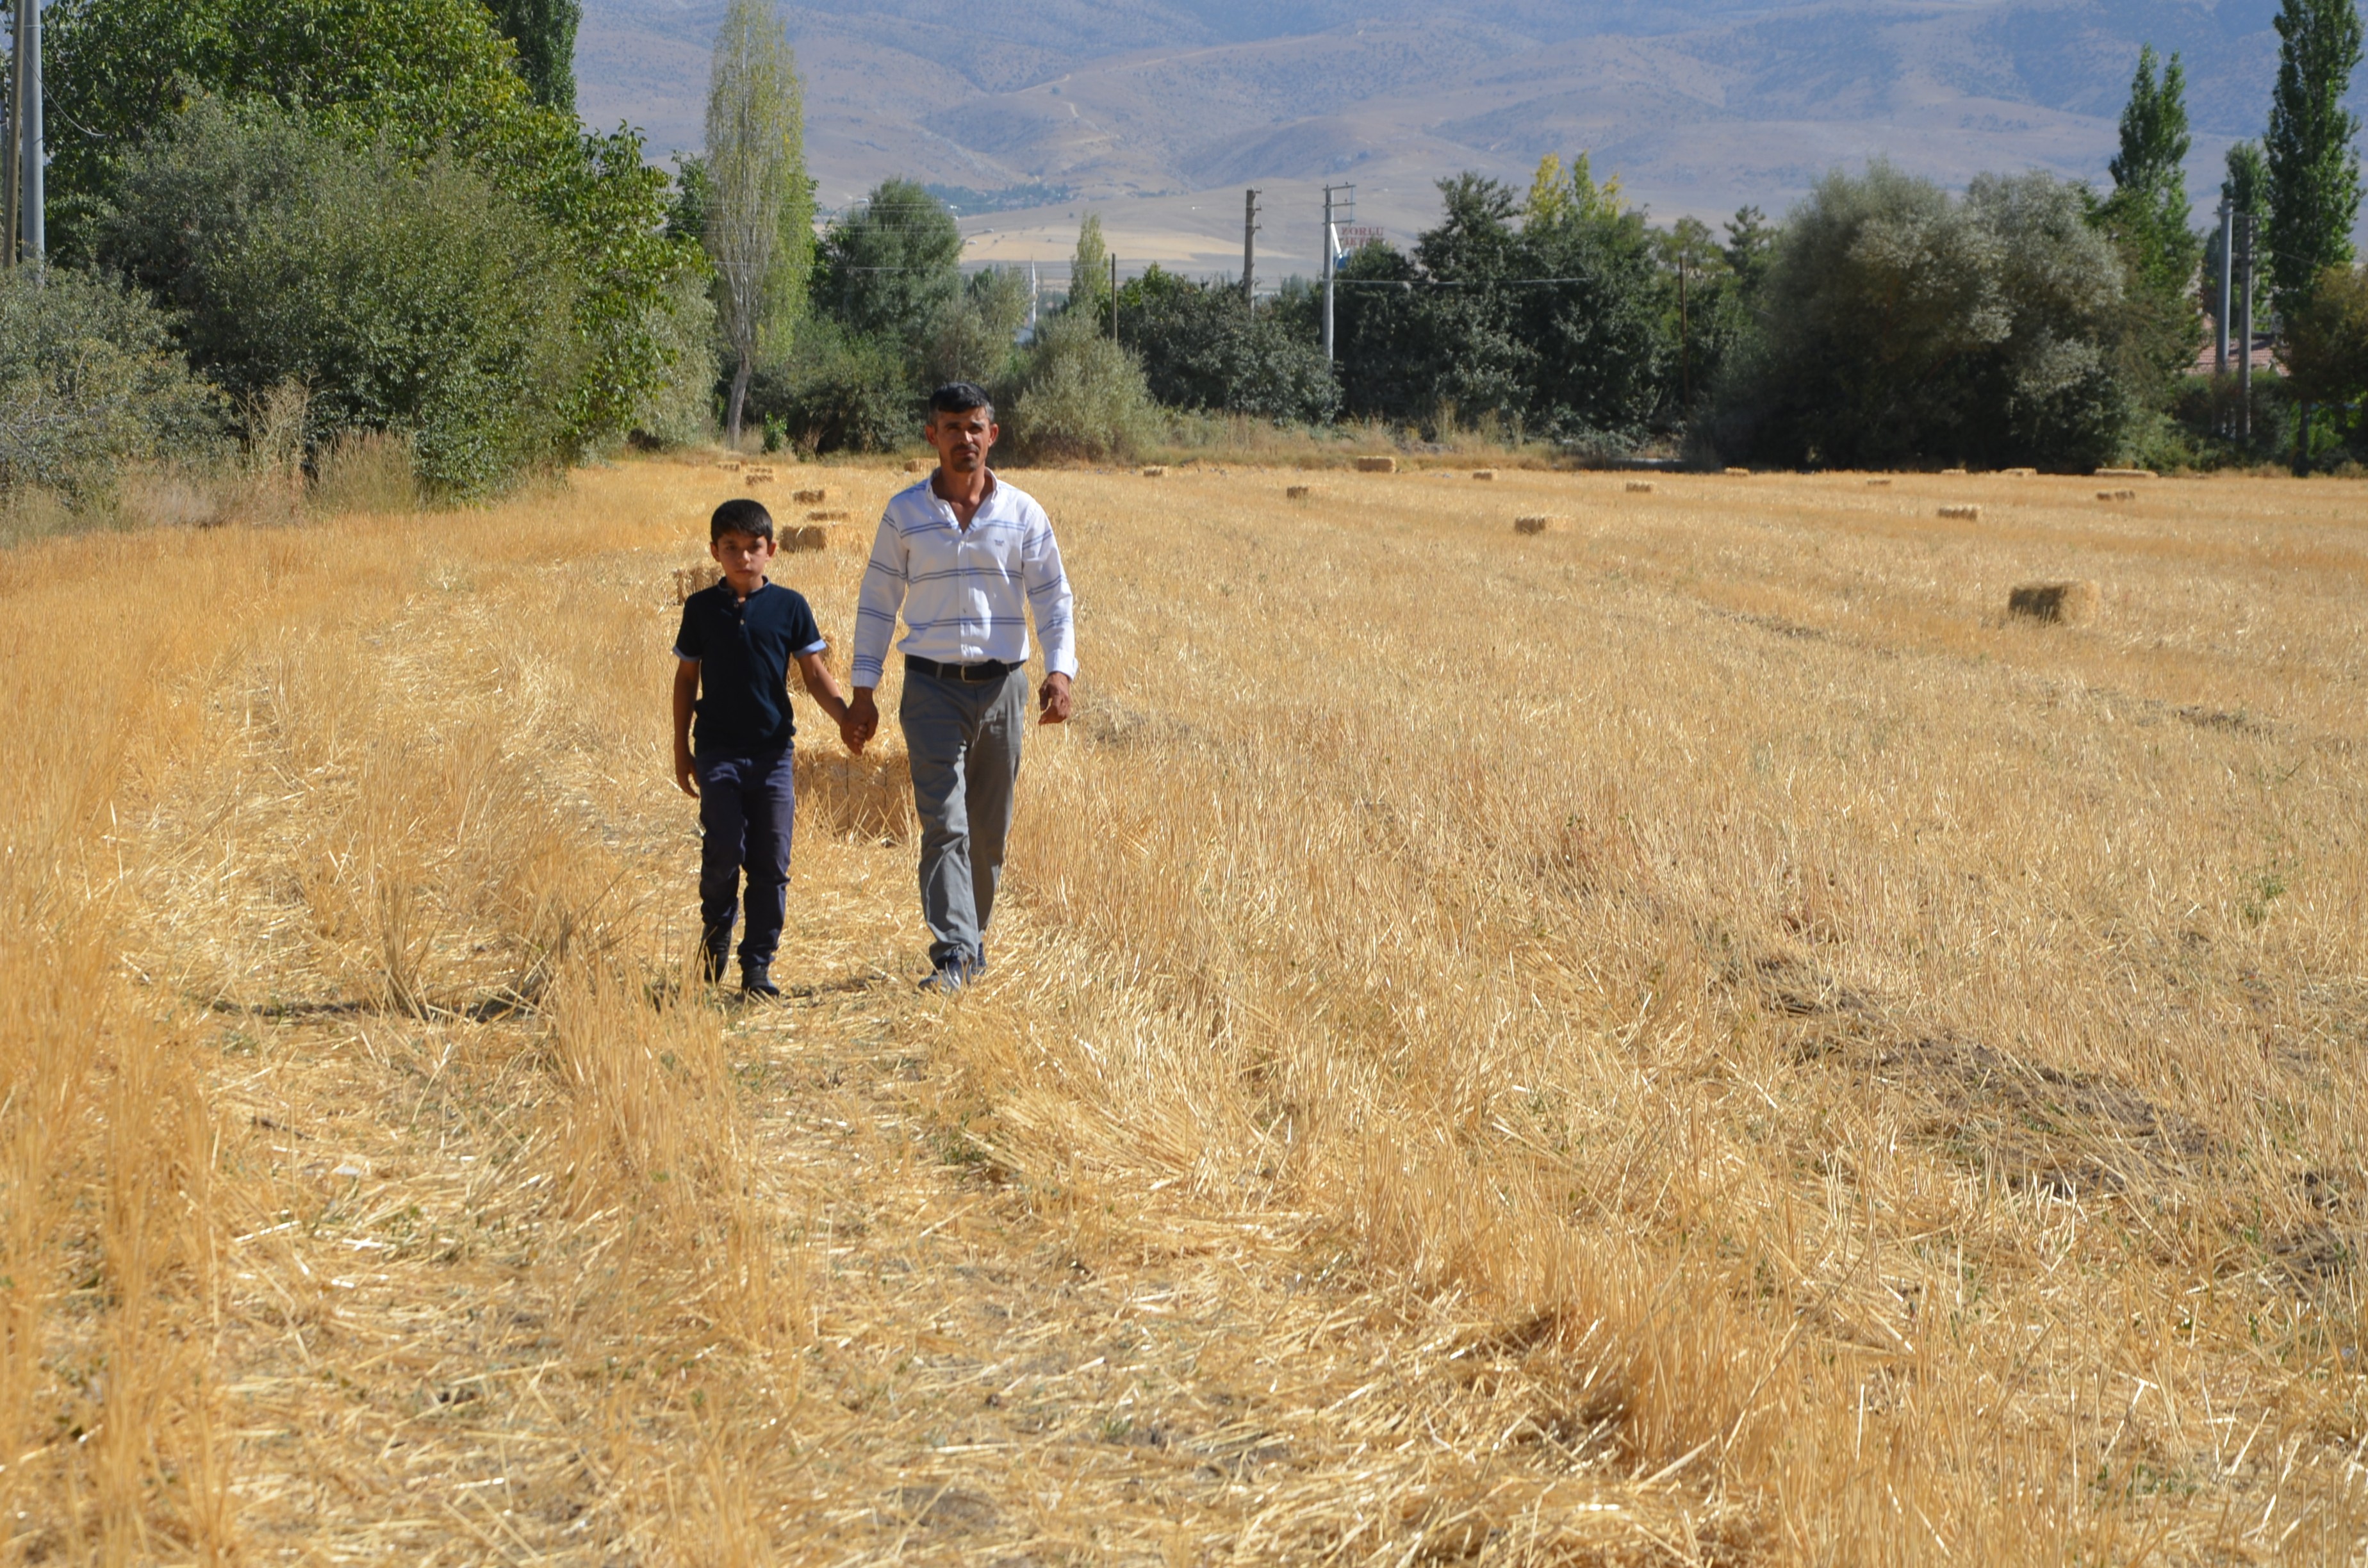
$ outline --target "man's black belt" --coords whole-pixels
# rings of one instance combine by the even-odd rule
[[[988,661],[969,665],[942,664],[907,653],[905,663],[908,673],[917,673],[950,681],[976,683],[1002,678],[1020,667],[1013,663]]]

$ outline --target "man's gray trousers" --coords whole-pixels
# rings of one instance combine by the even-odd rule
[[[1028,684],[1025,669],[1015,669],[998,679],[966,683],[907,670],[898,713],[909,756],[916,807],[922,828],[918,886],[932,940],[929,956],[934,968],[975,967],[984,961],[984,938],[999,882],[1028,715]]]

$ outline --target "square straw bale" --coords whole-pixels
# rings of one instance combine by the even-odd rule
[[[2009,614],[2053,624],[2082,624],[2094,619],[2100,602],[2100,588],[2093,579],[2025,584],[2011,589],[2009,601]]]
[[[1383,473],[1394,473],[1397,472],[1397,460],[1391,456],[1360,456],[1353,460],[1356,471],[1361,472]]]
[[[1969,504],[1942,505],[1938,509],[1938,515],[1944,518],[1965,520],[1976,520],[1980,516],[1980,506]]]
[[[1563,515],[1543,514],[1518,517],[1513,526],[1518,534],[1529,535],[1566,531],[1570,525],[1570,518]]]
[[[1652,494],[1656,488],[1654,481],[1645,480],[1630,480],[1625,483],[1625,491],[1631,494]]]

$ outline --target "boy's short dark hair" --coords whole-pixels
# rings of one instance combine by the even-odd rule
[[[725,533],[734,533],[771,541],[775,539],[773,519],[763,504],[752,498],[736,498],[723,503],[715,509],[711,519],[711,543],[720,540]]]
[[[988,393],[977,384],[965,381],[953,381],[939,386],[930,394],[928,404],[932,416],[940,414],[964,414],[983,408],[991,421],[995,418],[995,410]]]

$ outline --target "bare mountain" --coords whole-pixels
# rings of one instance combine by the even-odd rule
[[[1281,266],[1314,255],[1313,191],[1327,180],[1357,183],[1362,218],[1409,230],[1436,211],[1430,180],[1466,167],[1524,181],[1543,153],[1587,151],[1658,213],[1724,214],[1747,200],[1778,212],[1827,168],[1878,154],[1953,184],[1984,168],[2041,167],[2100,179],[2139,44],[2184,54],[2198,138],[2192,177],[2200,197],[2214,186],[2225,143],[2261,128],[2274,62],[2273,0],[1873,0],[1757,5],[1705,0],[1654,5],[1518,0],[1484,10],[1439,9],[1415,1],[1053,0],[986,13],[951,12],[920,0],[827,0],[784,8],[808,83],[809,151],[825,206],[843,203],[891,173],[969,190],[984,209],[1001,189],[1066,190],[1074,199],[1030,213],[974,218],[981,256],[1039,252],[1019,234],[1060,229],[1087,201],[1128,235],[1129,258],[1211,267],[1239,252],[1239,186],[1269,187],[1269,212],[1290,216],[1261,246]],[[643,126],[655,153],[697,147],[717,0],[587,0],[576,62],[586,119]]]

